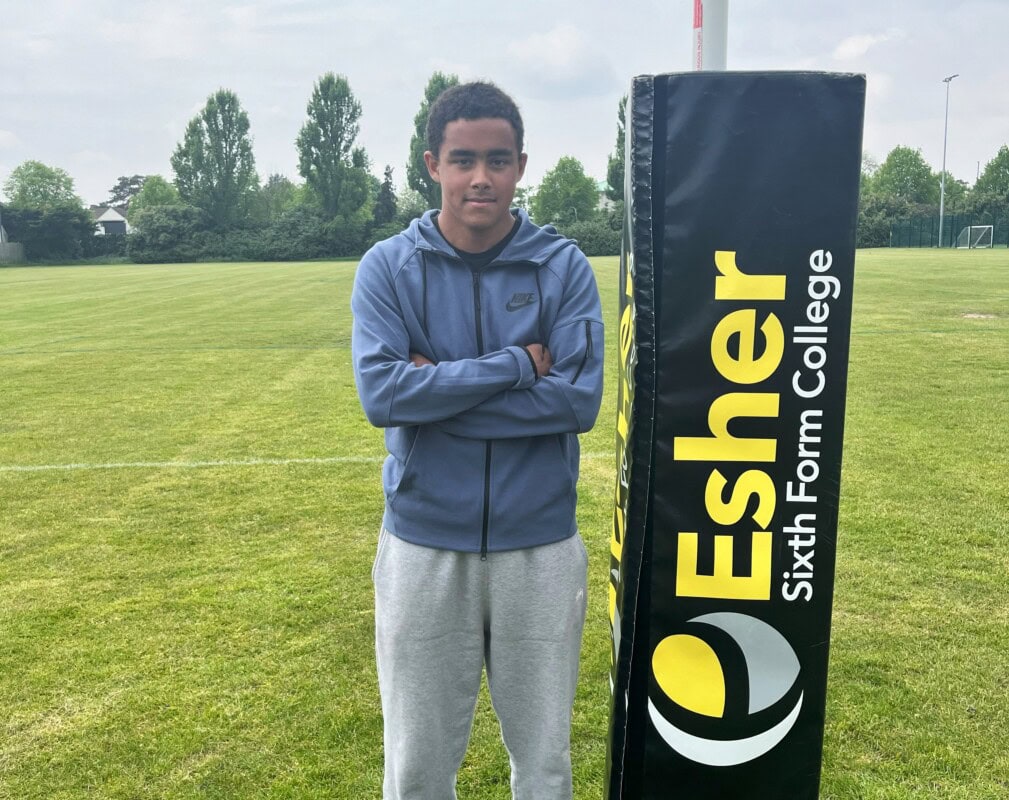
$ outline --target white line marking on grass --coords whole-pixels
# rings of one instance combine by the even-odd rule
[[[300,464],[311,465],[343,464],[348,463],[378,463],[384,461],[385,456],[336,456],[315,458],[291,458],[197,461],[155,461],[104,463],[79,463],[36,465],[0,465],[0,472],[17,472],[76,471],[130,469],[193,469],[219,467],[283,466]],[[582,453],[582,458],[589,459],[607,458],[613,455],[609,453]]]
[[[0,472],[24,472],[126,469],[191,469],[213,467],[234,467],[306,464],[361,463],[381,462],[383,458],[379,456],[340,456],[338,457],[228,460],[198,461],[184,461],[97,463],[80,463],[37,465],[0,465]]]

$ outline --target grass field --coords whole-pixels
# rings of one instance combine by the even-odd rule
[[[381,434],[368,426],[356,401],[349,359],[349,295],[355,263],[0,268],[0,798],[378,798],[381,772],[381,725],[373,659],[370,569],[381,511]],[[834,800],[996,800],[1009,794],[1009,250],[992,251],[867,251],[858,256],[822,797]],[[591,555],[590,605],[573,733],[576,798],[601,798],[608,707],[608,639],[605,608],[613,471],[614,371],[611,367],[601,423],[585,438],[579,521]],[[460,778],[460,798],[508,798],[507,761],[485,696]],[[608,365],[614,365],[617,259],[595,259],[610,330]]]

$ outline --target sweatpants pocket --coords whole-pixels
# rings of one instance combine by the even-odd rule
[[[371,578],[373,583],[374,583],[379,563],[385,549],[385,545],[389,535],[388,531],[383,527],[380,531],[376,553],[371,572]]]

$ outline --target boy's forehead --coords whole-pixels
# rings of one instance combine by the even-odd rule
[[[517,135],[511,123],[504,118],[487,117],[485,118],[472,119],[458,118],[446,124],[442,144],[442,153],[457,149],[480,151],[501,151],[517,154]]]

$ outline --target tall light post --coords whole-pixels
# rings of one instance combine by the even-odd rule
[[[942,79],[946,86],[946,101],[944,125],[944,139],[940,194],[939,236],[938,244],[941,249],[943,243],[944,196],[946,170],[946,152],[948,125],[949,91],[951,81],[959,75],[954,74]]]

